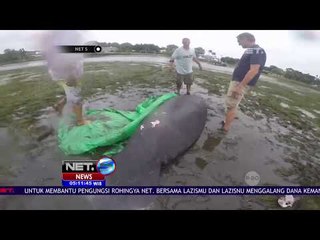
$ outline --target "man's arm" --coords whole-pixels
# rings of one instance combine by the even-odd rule
[[[250,67],[249,71],[246,74],[243,80],[241,81],[239,85],[242,87],[248,86],[247,85],[258,73],[261,65],[259,64],[251,64]]]
[[[233,93],[232,92],[233,97],[238,98],[242,93],[243,88],[256,76],[259,71],[260,65],[261,64],[251,64],[250,67],[249,71],[246,74],[243,80],[234,88]]]
[[[172,70],[174,67],[174,62],[177,56],[177,48],[173,53],[169,61],[169,65]]]
[[[170,66],[173,66],[174,62],[174,59],[172,57],[169,61]]]
[[[200,70],[202,70],[202,67],[200,61],[195,57],[193,57],[193,61],[197,63],[199,67]]]
[[[172,57],[169,61],[169,65],[168,63],[169,67],[169,71],[171,72],[174,71],[175,65],[174,64],[174,60]]]
[[[249,83],[259,72],[261,65],[263,65],[265,61],[265,53],[263,49],[255,49],[250,57],[250,68],[248,72],[247,72],[245,76],[242,80],[233,91],[233,95],[236,97],[240,96],[242,93],[243,88],[247,86]]]

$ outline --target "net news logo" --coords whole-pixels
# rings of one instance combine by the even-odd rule
[[[99,160],[64,160],[62,163],[62,180],[63,186],[105,186],[105,177],[115,172],[116,168],[115,162],[112,158],[108,157],[104,157]]]
[[[101,46],[82,45],[81,45],[58,45],[60,46],[56,46],[59,52],[62,53],[99,53],[103,50]]]

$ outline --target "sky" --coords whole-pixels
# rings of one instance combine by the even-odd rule
[[[128,42],[132,44],[148,43],[157,45],[160,47],[165,47],[170,44],[181,46],[182,38],[188,37],[191,41],[191,48],[202,47],[207,51],[211,50],[216,53],[218,57],[223,57],[227,56],[235,58],[240,58],[244,51],[242,47],[238,45],[236,36],[243,32],[250,32],[255,36],[257,44],[264,48],[267,54],[267,59],[266,66],[274,65],[283,69],[290,68],[313,75],[320,75],[320,31],[266,30],[87,30],[83,32],[86,41],[113,42],[123,43]],[[12,49],[39,50],[39,36],[45,31],[35,30],[0,30],[0,52],[3,53],[3,50],[8,48]]]

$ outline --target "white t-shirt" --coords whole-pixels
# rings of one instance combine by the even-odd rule
[[[176,63],[176,71],[180,74],[189,74],[193,72],[192,68],[193,62],[193,58],[196,58],[195,50],[191,48],[190,48],[187,50],[182,47],[181,47],[177,49],[176,49],[172,55],[171,59],[174,59]]]

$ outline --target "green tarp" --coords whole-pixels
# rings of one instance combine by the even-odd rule
[[[138,105],[134,111],[125,111],[109,108],[98,110],[88,110],[86,113],[89,119],[96,119],[89,124],[81,126],[69,126],[65,121],[61,121],[59,125],[58,135],[59,147],[66,155],[77,155],[91,152],[100,147],[112,147],[104,154],[111,156],[117,154],[123,149],[122,144],[124,142],[131,137],[140,126],[142,121],[162,104],[177,95],[173,93],[169,93],[161,96],[150,97]]]

